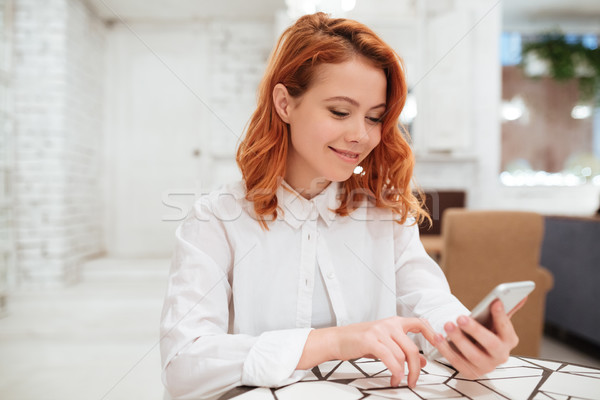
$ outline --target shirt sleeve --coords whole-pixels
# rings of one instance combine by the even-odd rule
[[[443,327],[446,322],[455,320],[461,315],[468,315],[469,311],[456,297],[452,295],[446,279],[441,269],[426,252],[420,240],[417,224],[410,225],[415,221],[408,220],[404,225],[395,222],[394,233],[397,305],[397,313],[401,316],[411,316],[426,319],[435,331],[446,336]],[[415,335],[414,339],[425,353],[429,351],[434,347],[420,335]]]
[[[198,200],[192,214],[176,230],[176,242],[161,320],[160,344],[163,372],[163,382],[173,399],[213,399],[239,385],[277,387],[297,381],[305,375],[305,371],[295,371],[305,345],[310,329],[291,329],[265,332],[257,336],[230,333],[230,305],[232,289],[231,278],[235,257],[230,247],[221,221],[208,211],[207,204]]]

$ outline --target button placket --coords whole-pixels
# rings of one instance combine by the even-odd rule
[[[321,270],[321,272],[326,279],[324,280],[328,296],[329,296],[335,315],[338,327],[340,326],[348,324],[348,314],[339,281],[336,276],[333,263],[327,247],[323,241],[319,240],[317,244],[317,251],[318,265]]]
[[[316,220],[310,218],[302,224],[301,233],[301,242],[302,240],[299,278],[298,299],[296,325],[298,327],[310,327],[312,315],[312,303],[314,287],[316,254]]]

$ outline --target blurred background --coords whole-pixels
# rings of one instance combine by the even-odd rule
[[[600,158],[599,67],[600,2],[593,0],[262,0],[253,2],[240,0],[0,0],[0,312],[0,397],[5,399],[162,398],[158,349],[158,324],[175,229],[191,209],[194,199],[224,183],[241,178],[234,159],[236,145],[255,106],[256,89],[278,35],[301,14],[321,11],[362,21],[381,35],[404,58],[410,94],[401,118],[410,131],[417,160],[416,182],[429,193],[460,192],[464,208],[479,210],[518,210],[582,220],[593,219],[600,203]],[[591,356],[578,354],[554,339],[544,344],[541,355],[558,358],[579,357],[589,366],[598,361]]]

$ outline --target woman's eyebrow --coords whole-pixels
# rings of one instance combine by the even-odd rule
[[[345,96],[335,96],[324,100],[327,101],[343,101],[347,102],[356,107],[358,107],[359,103],[355,100],[349,97]],[[376,106],[370,108],[372,109],[383,108],[387,107],[385,103],[383,103]]]

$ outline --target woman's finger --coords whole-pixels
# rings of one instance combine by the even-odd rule
[[[526,302],[528,297],[526,297],[518,303],[515,307],[507,313],[508,317],[511,318],[517,311],[523,307]]]
[[[435,341],[436,347],[443,356],[459,371],[468,378],[474,379],[479,376],[477,369],[466,359],[462,355],[454,345],[440,334],[436,334]],[[448,326],[453,323],[447,323],[445,327],[450,327]],[[458,329],[455,326],[454,329]]]
[[[474,338],[467,334],[461,329],[455,326],[452,329],[448,330],[448,338],[460,353],[463,359],[475,367],[475,371],[479,374],[493,370],[495,363],[490,355],[482,345],[477,342],[477,338]],[[458,319],[464,322],[460,325],[469,325],[467,321],[463,321],[468,318],[463,316]],[[477,331],[477,329],[472,330]]]
[[[404,334],[400,334],[402,335],[397,335],[393,338],[402,350],[407,362],[408,366],[408,376],[407,380],[409,387],[414,388],[420,374],[421,364],[419,351],[418,347],[414,344],[410,338]]]
[[[498,336],[475,320],[466,316],[461,316],[456,320],[459,327],[459,331],[464,332],[467,336],[467,338],[475,342],[475,346],[481,351],[486,354],[490,354],[492,349],[500,345],[501,345],[500,340]],[[476,364],[479,365],[475,360],[470,360]],[[469,355],[465,354],[466,357],[470,359]]]
[[[380,361],[384,363],[388,370],[392,375],[390,381],[390,385],[393,387],[398,386],[404,378],[404,361],[399,363],[387,346],[378,341],[373,347],[373,353]]]
[[[518,337],[510,320],[508,316],[504,311],[504,308],[502,302],[498,301],[492,304],[492,309],[493,325],[495,332],[502,342],[503,342],[509,347],[509,351],[515,347],[518,343]]]
[[[484,361],[486,354],[481,347],[475,343],[476,339],[467,334],[460,328],[453,324],[452,325],[452,329],[446,331],[448,339],[454,344],[464,358],[468,360],[473,364],[479,366]],[[467,317],[459,317],[459,321]]]
[[[420,333],[424,336],[426,340],[432,344],[434,344],[435,340],[435,332],[428,322],[424,319],[416,318],[404,318],[402,322],[402,328],[405,333]]]
[[[405,354],[397,342],[390,337],[380,340],[382,344],[383,344],[396,360],[401,367],[401,374],[398,383],[404,378],[405,372],[404,370],[406,357]]]

